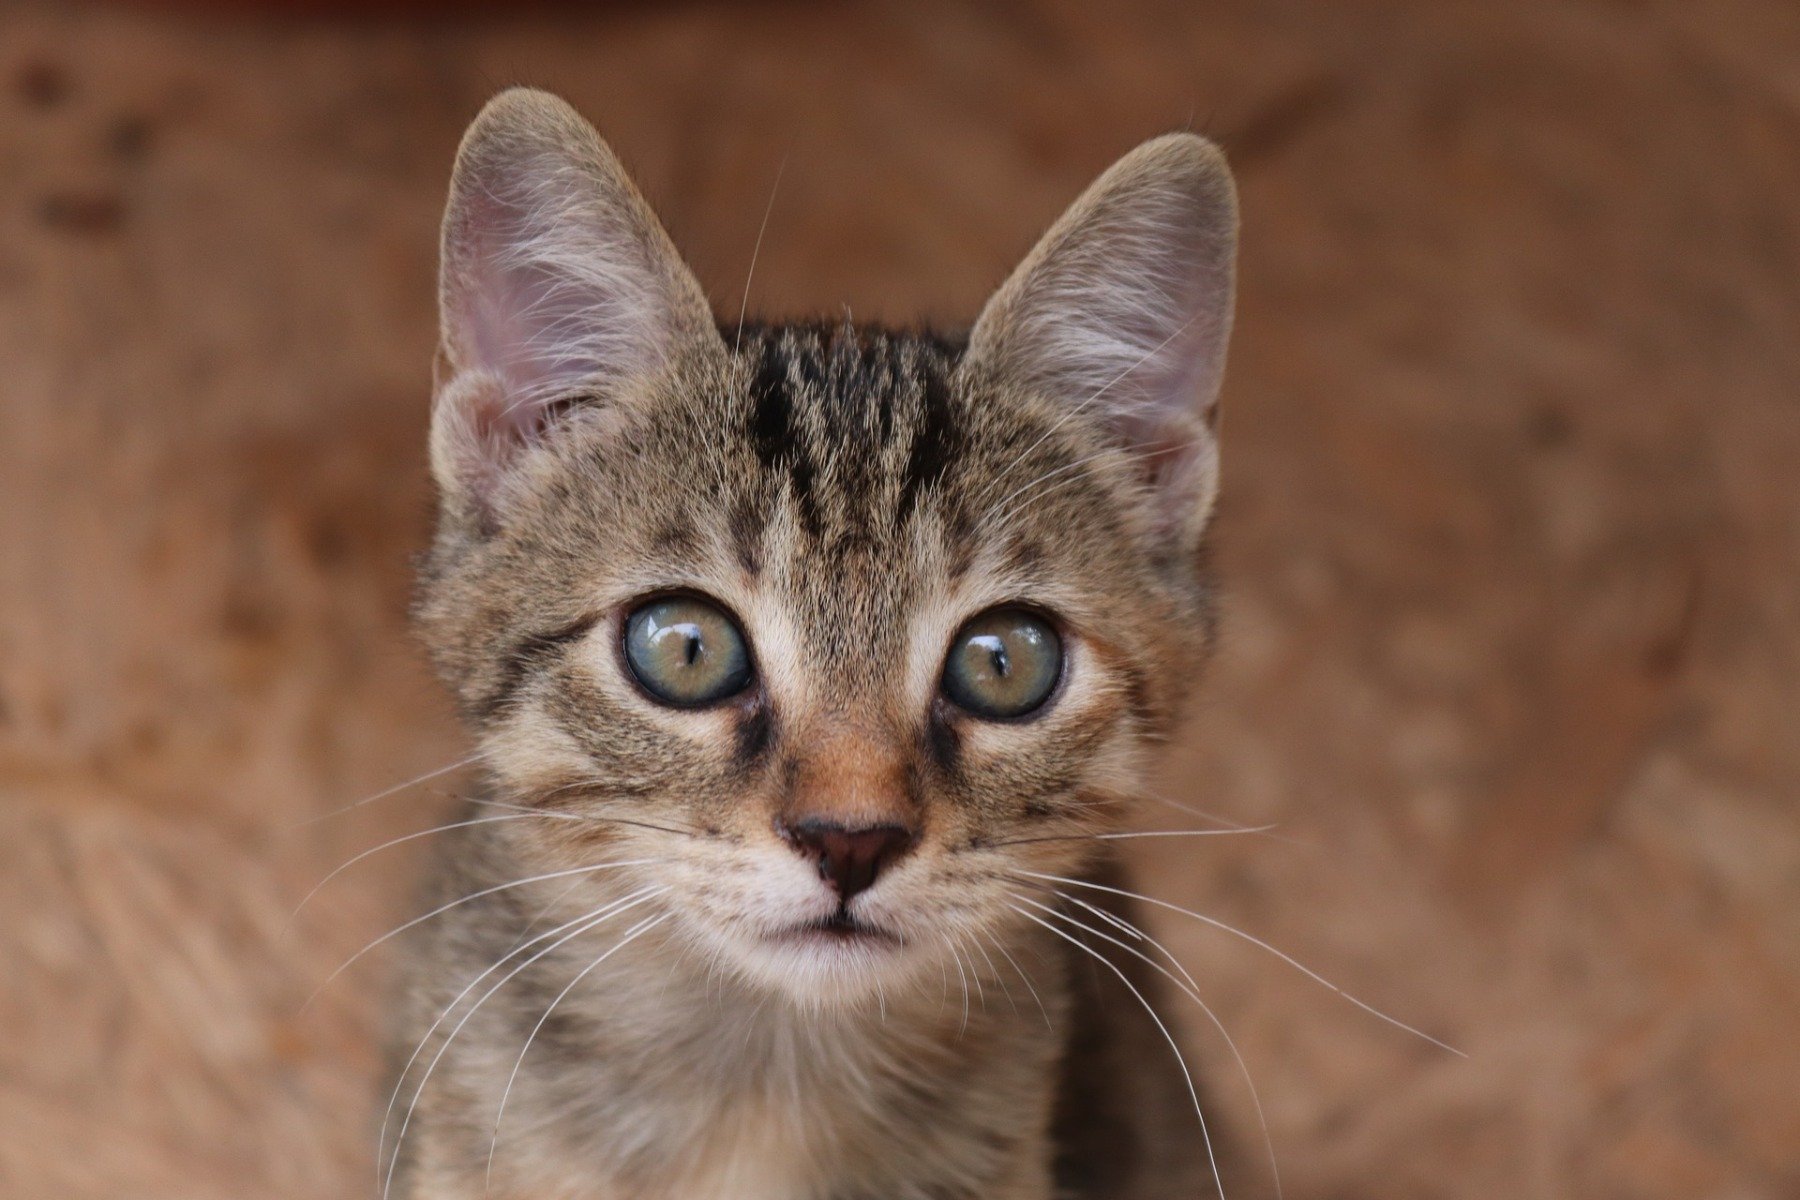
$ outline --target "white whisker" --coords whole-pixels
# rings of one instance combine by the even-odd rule
[[[1259,1093],[1244,1057],[1221,1020],[1199,994],[1197,983],[1179,960],[1160,942],[1130,922],[1084,901],[1057,890],[1056,895],[1114,924],[1130,935],[1153,946],[1181,973],[1179,978],[1160,963],[1133,947],[1060,911],[1053,906],[1023,897],[1013,897],[1118,946],[1147,964],[1167,978],[1197,1005],[1224,1041],[1233,1057],[1250,1096],[1259,1125],[1269,1163],[1276,1200],[1282,1200],[1283,1191],[1273,1142]]]
[[[981,1012],[985,1016],[988,1012],[985,997],[985,989],[981,981],[981,977],[971,954],[968,961],[968,970],[969,976],[974,986],[977,999]]]
[[[970,1014],[970,997],[967,976],[960,957],[953,942],[948,935],[943,935],[943,940],[953,959],[961,985],[962,995],[962,1018],[959,1037],[966,1033]]]
[[[1198,830],[1162,830],[1105,832],[1088,835],[1097,840],[1121,840],[1155,838],[1226,836],[1264,834],[1278,828],[1271,824],[1262,826],[1221,828]]]
[[[542,802],[580,788],[595,788],[594,784],[588,781],[578,781],[551,790],[538,798],[538,805],[524,805],[480,797],[464,797],[463,801],[471,805],[539,815],[546,819],[617,824],[685,837],[698,836],[693,830],[663,825],[637,819],[601,813],[570,812],[542,808]]]
[[[1017,876],[1026,877],[1116,894],[1184,915],[1259,947],[1362,1010],[1395,1027],[1459,1057],[1468,1058],[1465,1052],[1366,1003],[1266,941],[1217,919],[1151,896],[1088,881],[1019,869],[1011,873]]]
[[[528,959],[501,981],[502,985],[517,972],[574,936],[585,931],[626,906],[657,893],[658,889],[645,888],[556,927],[504,955],[469,982],[432,1023],[399,1073],[378,1134],[377,1173],[386,1150],[386,1136],[395,1106],[413,1067],[433,1036],[443,1023],[480,984],[526,947],[568,934]],[[399,1145],[397,1140],[383,1187],[384,1198],[392,1180],[394,1165],[398,1161]],[[416,1106],[418,1095],[416,1091],[412,1104]],[[413,1112],[409,1105],[408,1120]]]
[[[637,859],[596,864],[551,872],[488,887],[445,903],[392,929],[367,944],[339,965],[313,992],[301,1007],[301,1012],[307,1011],[323,991],[354,963],[387,941],[423,923],[456,907],[502,891],[552,879],[588,874],[608,869],[652,864],[667,861],[660,859]]]
[[[525,815],[497,815],[462,820],[445,824],[399,836],[356,854],[333,870],[311,889],[290,914],[289,919],[294,919],[319,892],[342,872],[359,862],[386,849],[431,835],[468,827],[498,822],[525,819]]]
[[[348,805],[305,819],[287,827],[282,832],[289,833],[349,812],[398,794],[421,784],[475,764],[483,757],[482,752],[478,752],[456,762],[443,766],[382,790]]]
[[[779,166],[755,241],[744,288],[733,346],[734,356],[741,345],[741,337],[745,321],[751,287],[760,252],[788,159],[784,156]]]
[[[1274,841],[1309,850],[1319,849],[1317,843],[1287,834],[1275,832],[1276,826],[1270,825],[1258,828],[1249,826],[1230,818],[1153,793],[1147,793],[1147,799],[1188,815],[1215,823],[1227,830],[1245,832],[1255,832]]]
[[[995,947],[1020,978],[1039,1009],[1048,1031],[1054,1032],[1054,1027],[1041,997],[1029,976],[1007,949],[1003,939],[997,936],[993,939]]]
[[[625,933],[619,942],[602,953],[572,978],[550,1003],[530,1032],[513,1067],[502,1093],[495,1120],[486,1167],[484,1190],[491,1189],[493,1163],[499,1133],[507,1103],[523,1063],[534,1040],[554,1011],[578,984],[614,954],[670,917],[666,912],[642,920]]]
[[[1002,988],[1002,993],[1015,1017],[1020,1015],[1017,1005],[987,949],[985,941],[978,932],[971,934],[971,943],[987,964],[994,980]]]
[[[1048,834],[986,843],[984,848],[993,849],[1019,845],[1058,841],[1081,840],[1094,840],[1098,841],[1167,838],[1221,837],[1265,834],[1277,827],[1271,825],[1256,827],[1241,827],[1195,830],[1168,830],[1101,832],[1085,832],[1065,834]]]
[[[547,901],[522,927],[518,936],[509,948],[509,954],[525,943],[530,936],[531,932],[544,917],[562,903],[581,883],[581,879],[575,879]]]
[[[1112,972],[1136,998],[1162,1034],[1175,1056],[1182,1072],[1198,1119],[1209,1163],[1220,1199],[1226,1200],[1223,1179],[1218,1167],[1212,1141],[1194,1079],[1176,1040],[1164,1022],[1140,991],[1116,964],[1059,928],[1016,905],[1008,905],[1016,912],[1074,946]]]

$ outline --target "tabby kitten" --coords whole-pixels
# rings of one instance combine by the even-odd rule
[[[837,323],[722,328],[648,206],[593,129],[555,97],[519,89],[492,100],[468,132],[457,159],[442,239],[442,347],[430,455],[443,506],[418,605],[424,638],[477,738],[488,775],[438,873],[445,911],[407,972],[398,1076],[381,1141],[387,1191],[420,1200],[787,1200],[1197,1196],[1216,1186],[1189,1083],[1133,992],[1154,1003],[1156,972],[1126,953],[1112,893],[1074,887],[1118,878],[1100,833],[1116,826],[1209,649],[1211,600],[1201,552],[1217,480],[1216,403],[1231,321],[1237,216],[1232,181],[1219,151],[1196,135],[1162,136],[1125,156],[1082,196],[990,300],[966,341]]]

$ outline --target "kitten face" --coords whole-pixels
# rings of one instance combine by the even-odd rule
[[[1079,865],[1137,783],[1148,745],[1167,732],[1208,640],[1208,595],[1197,561],[1217,461],[1209,418],[1228,321],[1233,208],[1223,165],[1198,138],[1154,142],[1098,183],[990,304],[966,349],[934,338],[824,325],[719,332],[655,221],[591,130],[549,97],[509,92],[476,123],[460,157],[445,239],[445,382],[439,393],[432,450],[445,508],[420,607],[426,637],[482,741],[499,800],[557,816],[508,822],[506,835],[532,872],[625,859],[689,946],[742,977],[810,1003],[854,1003],[922,979],[935,988],[958,955],[981,955],[1008,918],[1018,870],[1066,873]]]

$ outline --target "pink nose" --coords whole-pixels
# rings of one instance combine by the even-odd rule
[[[782,822],[778,827],[781,836],[799,853],[817,867],[821,879],[831,885],[843,903],[872,886],[881,872],[910,848],[916,836],[912,829],[892,823],[851,828],[828,820],[811,818],[792,823]]]

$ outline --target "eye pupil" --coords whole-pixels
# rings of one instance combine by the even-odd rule
[[[675,707],[699,707],[733,696],[748,687],[754,675],[745,638],[735,622],[722,609],[698,597],[676,596],[651,601],[630,612],[623,630],[623,653],[632,676],[653,698]]]
[[[1021,717],[1041,707],[1053,693],[1064,669],[1061,641],[1049,621],[1020,609],[995,609],[976,617],[966,624],[953,641],[943,669],[942,691],[954,704],[978,716],[999,720]]]

